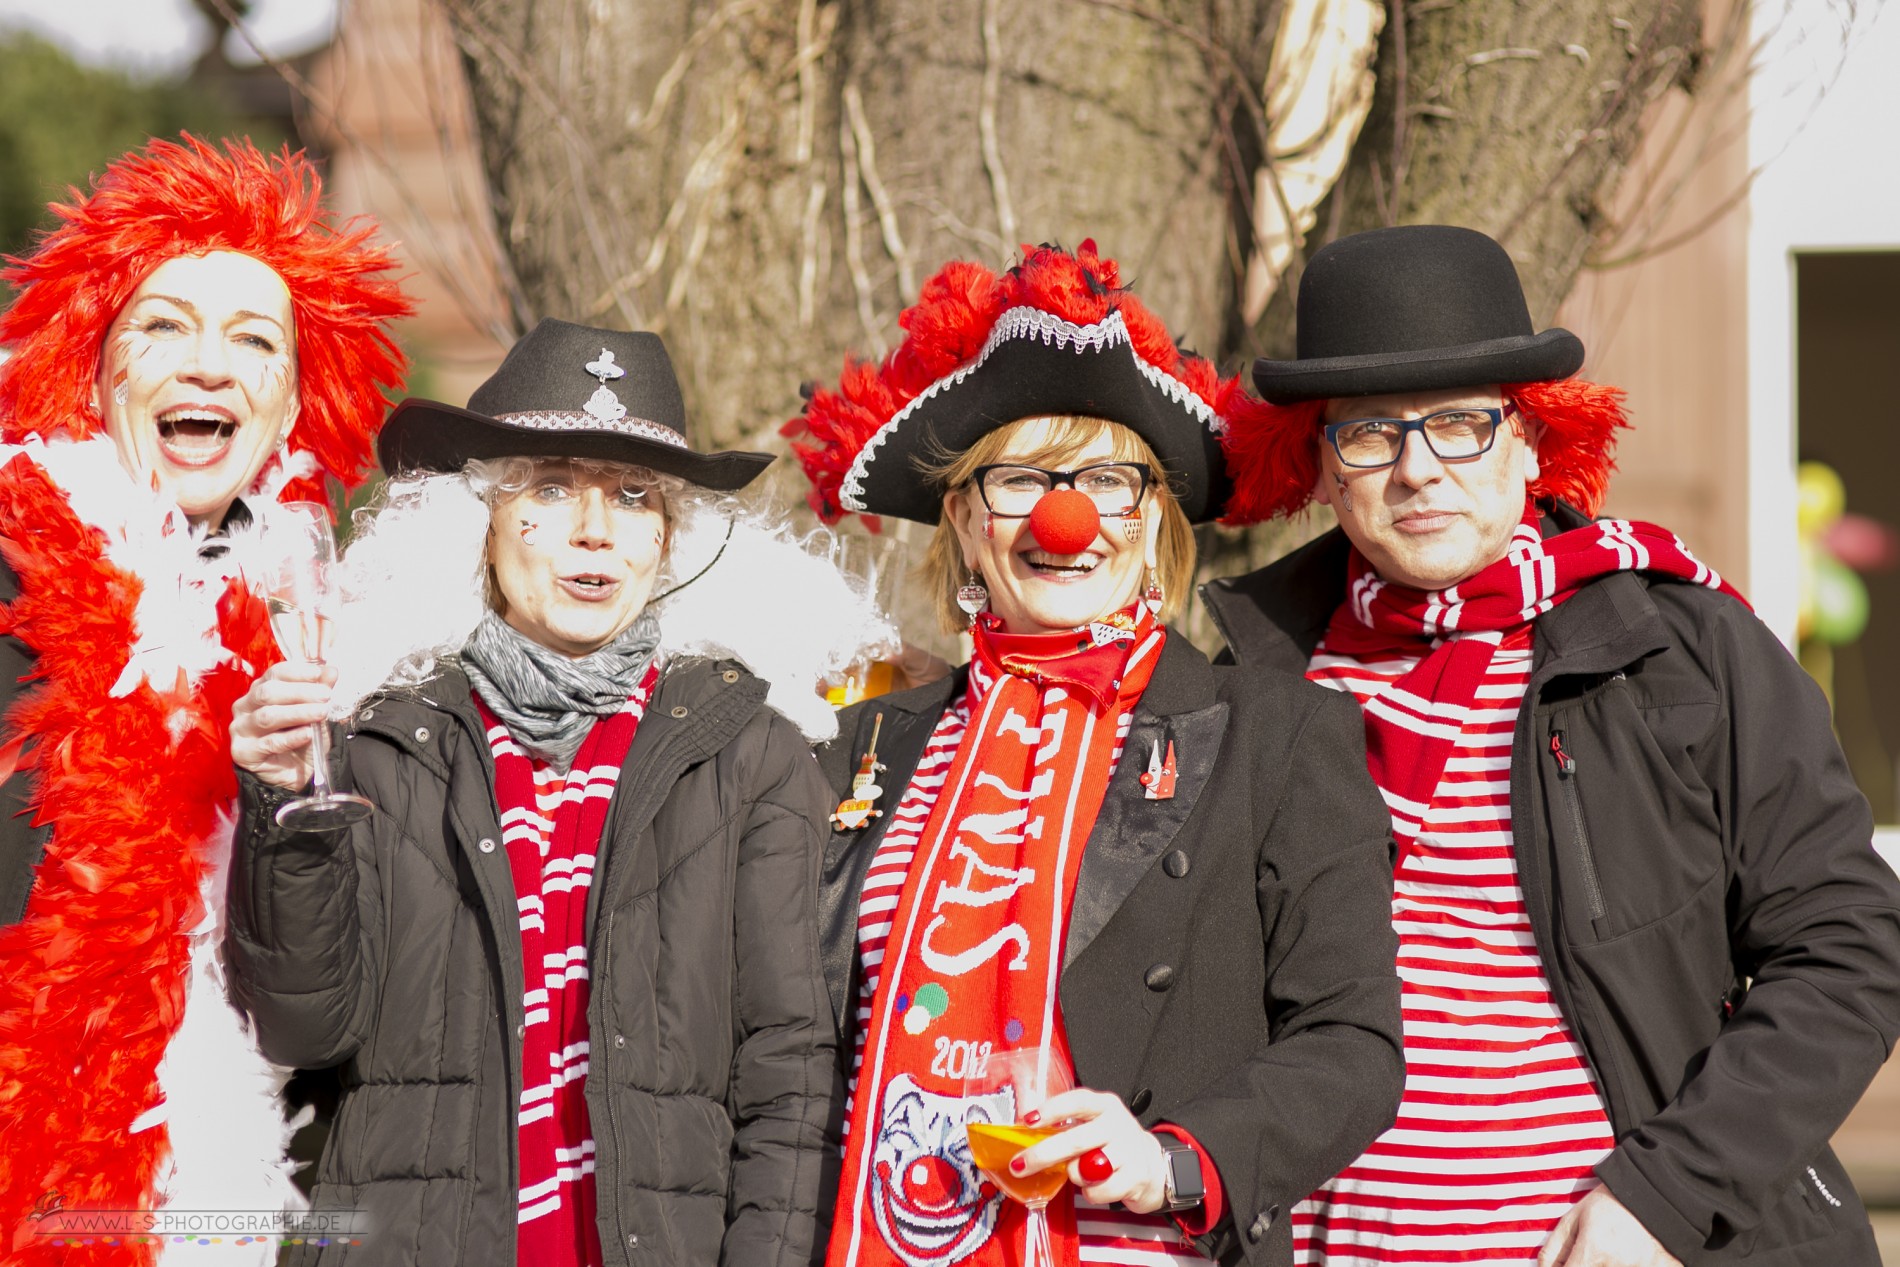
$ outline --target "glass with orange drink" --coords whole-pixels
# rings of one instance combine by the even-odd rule
[[[966,1121],[972,1163],[1002,1192],[1026,1208],[1024,1267],[1054,1267],[1055,1260],[1049,1237],[1046,1208],[1068,1180],[1066,1165],[1019,1177],[1010,1170],[1010,1162],[1025,1149],[1066,1129],[1071,1123],[1025,1124],[1021,1119],[1050,1098],[1072,1088],[1073,1083],[1065,1062],[1046,1047],[986,1052],[964,1080],[964,1097],[994,1099],[1000,1091],[1010,1091],[1015,1122]]]

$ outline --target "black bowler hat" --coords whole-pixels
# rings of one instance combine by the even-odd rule
[[[1306,265],[1297,297],[1297,360],[1256,360],[1253,370],[1254,385],[1267,400],[1280,405],[1322,399],[1563,379],[1575,373],[1585,360],[1582,341],[1561,327],[1535,333],[1517,272],[1507,252],[1490,237],[1470,229],[1445,225],[1414,225],[1373,230],[1344,237],[1321,248]]]
[[[587,458],[640,465],[713,490],[730,491],[744,487],[774,460],[773,455],[741,451],[699,453],[687,447],[683,400],[665,347],[657,334],[599,329],[546,318],[512,347],[497,371],[470,396],[467,408],[412,397],[396,406],[378,439],[378,457],[385,471],[460,471],[469,460],[519,456]]]

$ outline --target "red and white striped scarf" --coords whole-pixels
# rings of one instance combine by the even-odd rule
[[[831,1267],[999,1267],[1014,1261],[1022,1241],[1023,1212],[976,1172],[968,1151],[963,1076],[990,1049],[1048,1047],[1056,1060],[1069,1059],[1056,1000],[1061,953],[1082,853],[1112,774],[1119,721],[1141,697],[1158,658],[1166,631],[1143,610],[1072,633],[1029,636],[1003,634],[993,619],[978,620],[968,693],[970,721],[905,876],[867,1020],[828,1263]],[[1072,1267],[1078,1256],[1072,1201],[1067,1189],[1048,1207],[1058,1258]],[[1015,1106],[996,1103],[980,1107],[1013,1122]]]
[[[1397,685],[1365,706],[1369,769],[1388,803],[1401,853],[1416,839],[1420,819],[1469,720],[1479,686],[1504,635],[1554,608],[1593,580],[1617,571],[1644,571],[1682,578],[1746,600],[1714,571],[1695,558],[1677,535],[1652,523],[1607,519],[1545,539],[1540,535],[1538,514],[1533,502],[1514,533],[1505,556],[1459,584],[1440,591],[1422,591],[1383,581],[1356,548],[1350,558],[1348,599],[1336,610],[1323,637],[1330,652],[1358,656],[1413,649],[1426,639],[1433,647]]]
[[[658,666],[651,666],[620,712],[596,720],[565,775],[525,752],[477,695],[476,699],[495,761],[497,805],[517,901],[524,970],[523,1084],[517,1118],[519,1165],[517,1261],[539,1267],[596,1267],[604,1261],[596,1223],[594,1143],[584,1093],[589,1064],[589,970],[585,918],[587,899],[611,799],[645,707],[658,679]]]

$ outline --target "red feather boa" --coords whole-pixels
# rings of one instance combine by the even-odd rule
[[[19,1264],[150,1263],[155,1244],[55,1248],[29,1215],[52,1192],[70,1209],[148,1210],[168,1140],[162,1124],[132,1135],[128,1126],[158,1101],[157,1066],[182,1018],[190,931],[203,916],[204,846],[237,792],[227,737],[231,706],[250,684],[252,672],[227,663],[192,687],[182,680],[163,693],[143,684],[123,699],[109,695],[133,643],[140,581],[104,558],[102,533],[82,522],[47,473],[23,455],[0,469],[0,549],[20,579],[21,597],[0,615],[0,630],[19,637],[36,652],[38,686],[9,712],[7,729],[30,745],[22,761],[36,770],[35,819],[55,826],[23,923],[0,931],[0,1221],[0,1257]],[[220,636],[251,667],[276,660],[260,603],[234,586],[219,604]]]

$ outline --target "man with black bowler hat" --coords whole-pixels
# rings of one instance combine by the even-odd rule
[[[1575,378],[1585,349],[1561,328],[1535,333],[1511,258],[1486,235],[1450,226],[1405,226],[1352,235],[1317,251],[1300,282],[1297,359],[1256,362],[1254,380],[1268,403],[1234,422],[1227,440],[1236,486],[1227,521],[1252,523],[1317,501],[1334,507],[1340,527],[1262,571],[1210,584],[1203,594],[1238,664],[1291,669],[1357,698],[1366,721],[1370,768],[1390,807],[1397,849],[1393,911],[1406,1021],[1407,1089],[1395,1127],[1294,1211],[1297,1262],[1531,1262],[1541,1267],[1693,1263],[1878,1264],[1868,1217],[1827,1143],[1900,1034],[1900,882],[1871,848],[1872,820],[1832,734],[1826,700],[1737,593],[1663,527],[1594,517],[1606,489],[1623,393]]]

